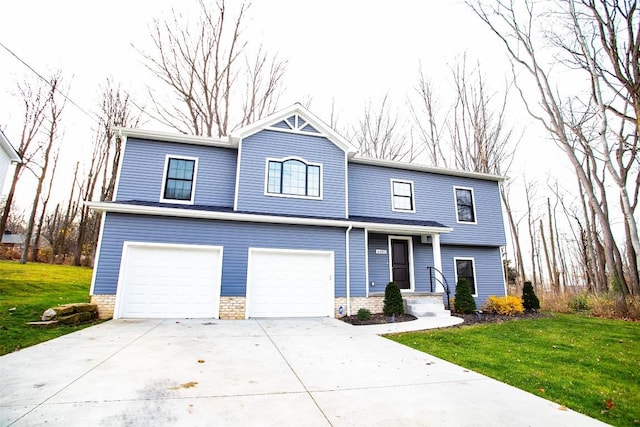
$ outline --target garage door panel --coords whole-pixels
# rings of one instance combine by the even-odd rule
[[[217,317],[219,310],[220,280],[222,251],[221,247],[150,244],[142,244],[126,242],[122,258],[122,264],[118,288],[119,317]]]
[[[274,250],[251,248],[250,252],[248,270],[247,297],[247,316],[252,317],[291,317],[314,316],[331,316],[332,312],[334,290],[333,277],[334,269],[332,252],[294,250]]]

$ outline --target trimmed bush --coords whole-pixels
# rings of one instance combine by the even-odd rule
[[[366,321],[371,319],[371,311],[368,309],[364,308],[360,308],[357,313],[357,319],[362,321]]]
[[[523,308],[527,311],[536,311],[540,309],[540,303],[538,298],[535,293],[534,289],[530,281],[525,281],[524,284],[522,298],[522,302]]]
[[[385,289],[385,296],[383,304],[383,313],[388,316],[394,315],[399,315],[404,314],[404,303],[402,297],[401,292],[398,286],[393,282],[389,282]]]
[[[465,278],[461,278],[458,282],[456,286],[455,294],[454,307],[455,311],[459,313],[470,314],[474,313],[476,310],[476,304],[469,287],[468,282]]]
[[[577,311],[585,311],[590,309],[586,292],[585,293],[577,294],[573,296],[569,302],[569,306],[572,310]]]
[[[511,316],[518,314],[522,314],[524,312],[523,303],[519,297],[511,296],[500,297],[491,295],[488,299],[483,309],[489,313]]]

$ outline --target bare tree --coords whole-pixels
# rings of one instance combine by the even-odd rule
[[[8,222],[18,182],[22,174],[23,170],[30,168],[33,157],[35,155],[34,142],[39,133],[45,118],[45,111],[49,102],[49,91],[40,85],[34,87],[29,81],[16,85],[24,107],[24,111],[22,129],[20,141],[17,151],[22,159],[21,163],[16,164],[10,187],[9,192],[5,200],[2,217],[0,219],[0,230],[3,234]]]
[[[417,154],[413,148],[413,144],[405,138],[406,133],[398,117],[398,112],[393,112],[387,93],[382,100],[379,107],[374,107],[371,101],[365,109],[364,115],[353,130],[353,138],[358,148],[359,154],[365,157],[398,161],[410,161],[414,160]]]
[[[488,4],[477,2],[469,3],[476,14],[504,44],[512,61],[521,96],[531,116],[544,126],[571,163],[589,204],[597,219],[597,232],[601,234],[609,281],[623,295],[629,292],[637,292],[638,271],[632,271],[629,278],[625,277],[620,251],[611,228],[611,216],[604,173],[613,179],[619,191],[615,201],[622,200],[621,209],[631,234],[632,241],[637,242],[637,228],[632,213],[635,208],[627,190],[627,185],[638,185],[628,180],[630,171],[638,168],[638,150],[637,111],[624,107],[611,107],[621,103],[620,97],[634,102],[635,95],[628,93],[628,87],[615,80],[617,64],[608,62],[599,54],[603,49],[603,39],[596,36],[600,33],[606,34],[609,26],[615,30],[605,37],[605,42],[619,49],[631,49],[621,55],[623,66],[629,69],[631,76],[637,75],[638,44],[640,40],[640,26],[638,22],[637,3],[632,1],[610,2],[604,0],[579,2],[574,0],[567,0],[551,4],[559,14],[544,13],[545,28],[554,28],[563,26],[550,24],[550,17],[556,16],[569,26],[573,39],[557,43],[565,36],[550,30],[552,40],[563,47],[560,53],[566,55],[562,63],[568,66],[577,64],[587,73],[591,98],[586,100],[563,96],[559,91],[562,85],[555,81],[551,66],[545,64],[534,28],[540,17],[534,11],[534,3],[529,0],[516,3],[512,0],[498,0]],[[522,81],[527,75],[537,88],[536,103],[522,87]],[[623,116],[616,126],[607,112],[614,109]],[[633,115],[633,131],[626,130],[629,114]],[[593,7],[608,10],[606,14],[598,15],[593,13]],[[637,261],[638,253],[635,242],[632,247]],[[524,70],[524,74],[518,74],[516,70]],[[602,21],[598,16],[609,16]],[[586,14],[591,9],[592,17]]]
[[[93,260],[98,237],[98,216],[80,201],[86,201],[98,197],[102,200],[112,200],[114,193],[118,166],[121,160],[122,140],[121,136],[114,131],[113,127],[136,127],[139,123],[140,117],[132,111],[130,95],[108,78],[102,90],[100,105],[101,110],[99,127],[96,131],[92,155],[86,176],[81,183],[76,203],[80,216],[78,222],[77,238],[75,247],[74,264],[81,265],[84,255]],[[77,181],[77,172],[74,181],[74,186]]]
[[[513,135],[513,129],[506,124],[508,86],[501,94],[488,90],[479,64],[470,71],[467,67],[466,55],[451,68],[451,76],[455,90],[451,106],[443,110],[438,104],[431,82],[420,68],[416,91],[417,99],[409,104],[417,128],[421,147],[426,151],[430,162],[434,165],[448,165],[447,153],[457,169],[500,175],[507,174],[512,163],[519,138]],[[517,284],[521,286],[524,281],[524,266],[518,230],[519,221],[512,209],[505,182],[499,191],[506,212],[516,259]]]
[[[242,60],[242,55],[247,53],[249,43],[242,32],[249,7],[248,3],[241,3],[234,17],[224,0],[215,3],[199,0],[200,14],[198,22],[192,24],[174,10],[171,19],[155,20],[151,36],[155,49],[154,53],[142,53],[147,68],[162,82],[171,89],[178,102],[164,103],[150,90],[150,96],[160,121],[181,132],[207,136],[225,136],[234,127],[272,113],[276,106],[282,79],[286,69],[286,62],[269,56],[259,47],[254,60]]]
[[[49,90],[47,108],[47,112],[45,117],[47,128],[45,138],[45,142],[40,145],[39,150],[41,153],[41,161],[40,170],[36,172],[34,167],[34,171],[38,181],[36,191],[34,195],[32,210],[28,221],[24,244],[20,263],[25,264],[27,260],[35,223],[35,219],[43,189],[43,185],[48,172],[53,147],[58,137],[58,128],[60,121],[61,115],[64,109],[65,102],[59,102],[56,96],[59,90],[61,83],[61,78],[59,73],[51,78],[49,82]],[[33,162],[34,166],[37,163]]]

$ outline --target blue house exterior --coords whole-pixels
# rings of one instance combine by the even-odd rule
[[[255,317],[339,316],[354,313],[361,307],[381,312],[385,285],[396,281],[405,296],[434,295],[441,299],[447,284],[453,293],[458,278],[468,278],[479,306],[491,295],[505,295],[501,248],[506,244],[499,189],[502,177],[358,157],[350,144],[298,103],[223,138],[207,138],[119,128],[124,145],[113,201],[87,202],[92,209],[103,213],[97,257],[91,289],[92,301],[98,305],[101,317],[195,317],[233,319]]]

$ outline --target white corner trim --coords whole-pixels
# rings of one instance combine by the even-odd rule
[[[90,289],[90,295],[94,295],[95,286],[97,273],[99,264],[99,261],[102,243],[102,237],[103,237],[106,218],[106,212],[103,212],[101,218],[97,247],[96,248],[96,253],[93,267],[91,284]]]
[[[238,143],[237,155],[236,168],[235,189],[234,196],[234,201],[233,210],[236,211],[238,210],[239,193],[241,168],[242,152],[242,139]]]
[[[117,193],[118,193],[124,158],[126,154],[127,140],[127,136],[119,132],[118,133],[122,139],[120,155],[118,167],[117,166],[116,178],[112,197],[112,201],[117,200]]]

